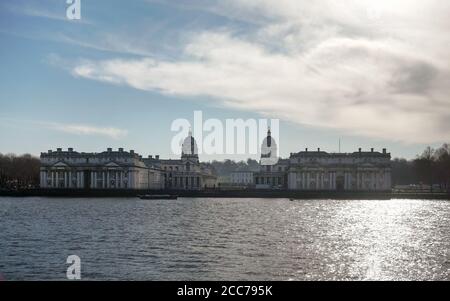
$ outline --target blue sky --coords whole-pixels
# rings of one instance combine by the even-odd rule
[[[449,10],[445,1],[405,2],[400,0],[372,3],[348,1],[346,8],[332,6],[329,1],[321,0],[322,9],[305,1],[268,1],[142,1],[81,0],[81,20],[67,20],[65,0],[42,1],[2,1],[0,5],[0,153],[27,153],[38,154],[49,149],[73,147],[81,151],[102,151],[108,147],[134,149],[145,156],[158,153],[163,157],[177,157],[171,152],[170,142],[175,133],[169,128],[173,120],[179,118],[192,119],[194,110],[202,110],[205,118],[280,118],[280,153],[283,157],[305,148],[337,151],[339,138],[344,152],[375,148],[387,148],[394,157],[413,158],[428,145],[437,146],[450,140],[448,90],[449,68],[448,49],[444,51],[443,45],[448,45],[448,23],[445,18]],[[242,159],[255,156],[205,155],[201,159]],[[424,35],[430,43],[420,44]]]

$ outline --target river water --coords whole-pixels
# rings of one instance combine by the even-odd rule
[[[450,202],[434,200],[304,200],[290,201],[286,199],[213,199],[181,198],[177,200],[142,200],[135,198],[76,199],[68,198],[0,198],[0,280],[65,280],[68,266],[66,260],[69,255],[78,255],[81,260],[81,277],[85,280],[343,280],[450,280]]]

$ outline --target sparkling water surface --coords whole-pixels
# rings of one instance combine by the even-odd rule
[[[450,280],[450,201],[428,200],[324,200],[250,199],[182,198],[176,200],[141,200],[137,198],[78,198],[0,198],[0,280],[65,280],[68,255],[78,255],[81,259],[81,277],[85,280]]]

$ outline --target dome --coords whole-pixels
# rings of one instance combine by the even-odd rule
[[[264,139],[261,148],[261,164],[264,165],[272,165],[276,164],[278,160],[278,155],[277,157],[278,151],[276,142],[274,139],[271,135],[271,133],[270,128],[269,128],[266,139],[265,137]]]
[[[198,156],[198,149],[197,144],[193,136],[191,131],[189,131],[189,133],[188,137],[186,137],[182,145],[182,156]]]

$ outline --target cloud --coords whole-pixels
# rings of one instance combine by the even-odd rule
[[[19,119],[0,116],[0,125],[5,126],[12,126],[16,127],[25,125],[26,127],[41,128],[77,135],[100,136],[104,136],[108,138],[115,139],[119,139],[124,137],[128,135],[128,131],[126,130],[114,127],[101,127],[92,125],[84,124],[70,124],[44,121]]]
[[[77,135],[82,135],[103,136],[114,139],[119,139],[128,135],[128,131],[112,127],[99,127],[90,125],[76,124],[71,124],[49,123],[40,123],[45,127],[54,130]]]
[[[348,0],[344,3],[328,0],[312,1],[280,0],[275,6],[273,1],[230,0],[218,2],[213,10],[233,19],[256,20],[256,29],[243,32],[229,29],[209,30],[194,33],[184,46],[182,55],[178,60],[136,59],[82,60],[70,70],[75,76],[128,86],[138,89],[176,95],[213,99],[232,108],[256,112],[266,116],[277,117],[300,124],[343,131],[349,134],[414,143],[433,143],[447,140],[450,129],[450,84],[450,55],[448,51],[450,23],[445,16],[450,12],[450,4],[445,0],[415,1],[396,0],[388,1]]]

